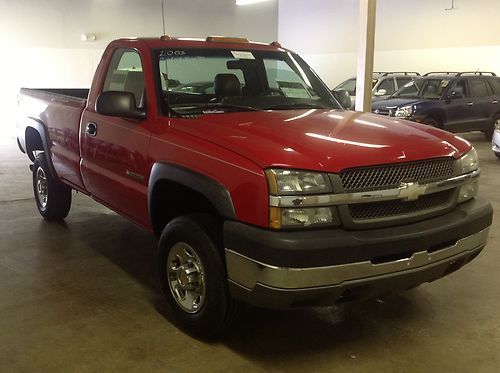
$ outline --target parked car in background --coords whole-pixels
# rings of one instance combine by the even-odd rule
[[[421,75],[417,72],[374,72],[372,82],[372,101],[376,101],[388,98],[390,96],[397,90],[413,80],[416,77]],[[348,91],[351,98],[351,108],[354,108],[356,93],[356,78],[354,77],[346,80],[333,89],[333,91],[345,90]]]
[[[495,126],[492,138],[492,149],[496,156],[496,157],[500,159],[500,118],[497,118],[495,122]]]
[[[407,119],[427,124],[453,132],[482,131],[488,139],[492,138],[495,125],[500,118],[500,78],[491,72],[463,72],[459,73],[443,72],[431,72],[408,83],[396,92],[388,99],[374,103],[371,108],[373,113]]]

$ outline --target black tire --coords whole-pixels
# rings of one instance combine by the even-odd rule
[[[422,121],[422,123],[426,124],[433,127],[440,128],[441,128],[440,122],[434,118],[432,117],[425,117]]]
[[[493,119],[493,120],[489,127],[485,130],[483,132],[484,135],[487,140],[491,141],[495,130],[497,120],[498,121],[500,121],[500,116],[495,116]]]
[[[48,166],[47,160],[44,153],[39,153],[36,158],[33,167],[33,190],[37,208],[42,217],[47,220],[52,221],[62,220],[68,215],[71,205],[71,195],[72,189],[53,177]]]
[[[226,269],[222,252],[221,227],[214,216],[198,214],[178,217],[170,222],[164,229],[161,235],[158,247],[158,271],[161,290],[167,303],[170,318],[173,323],[181,329],[194,336],[202,338],[209,338],[221,333],[231,325],[239,309],[238,302],[231,298],[228,288]],[[185,252],[189,252],[191,263],[182,257]],[[182,288],[185,284],[190,285],[192,289]],[[182,303],[184,294],[185,304]],[[169,270],[171,277],[169,282]]]

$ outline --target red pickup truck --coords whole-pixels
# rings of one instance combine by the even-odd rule
[[[453,272],[476,257],[485,246],[492,219],[492,205],[477,196],[479,169],[476,151],[467,141],[438,129],[400,119],[344,110],[340,101],[298,55],[276,44],[253,43],[244,39],[210,37],[204,40],[163,37],[159,38],[123,39],[110,42],[98,67],[90,90],[61,89],[57,90],[21,89],[18,146],[32,161],[34,195],[39,212],[47,220],[65,219],[70,209],[72,189],[83,193],[159,236],[158,270],[161,287],[175,323],[188,332],[202,337],[218,333],[228,326],[242,301],[261,306],[279,308],[320,305],[365,298],[429,282]]]

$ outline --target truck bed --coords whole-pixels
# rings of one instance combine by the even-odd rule
[[[21,93],[26,94],[40,98],[41,98],[47,94],[51,96],[56,95],[60,96],[64,96],[73,98],[86,100],[88,96],[89,89],[77,88],[35,88],[37,89],[31,88],[21,88]]]

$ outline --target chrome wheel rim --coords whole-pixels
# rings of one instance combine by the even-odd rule
[[[203,265],[196,252],[191,246],[183,242],[178,242],[170,250],[167,261],[167,271],[169,288],[176,302],[184,311],[192,314],[198,312],[204,304],[206,291],[205,286]]]
[[[45,208],[47,204],[48,191],[47,188],[47,182],[46,175],[44,171],[41,167],[39,167],[36,172],[36,189],[38,200],[42,208]]]

